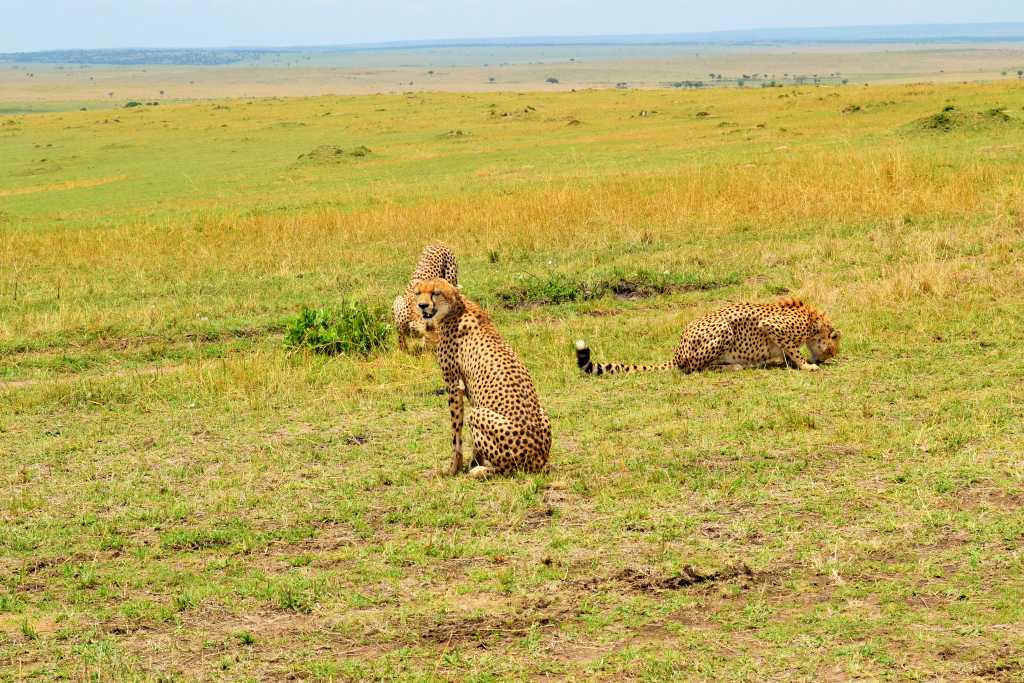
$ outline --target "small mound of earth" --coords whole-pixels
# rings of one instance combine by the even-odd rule
[[[681,572],[664,576],[649,568],[626,568],[609,577],[588,579],[581,582],[582,587],[593,588],[610,583],[622,584],[633,590],[652,593],[670,590],[677,590],[703,584],[710,584],[727,581],[739,580],[744,588],[748,587],[753,581],[766,578],[766,574],[762,572],[755,572],[744,562],[740,561],[735,564],[714,572],[704,573],[698,571],[689,565],[684,566]]]
[[[674,590],[704,583],[710,583],[729,580],[737,578],[749,579],[755,576],[753,572],[745,563],[741,562],[717,572],[701,573],[687,564],[679,574],[663,576],[649,570],[626,568],[612,578],[629,585],[637,590],[645,591],[668,590]]]
[[[335,145],[320,145],[309,152],[299,155],[297,160],[312,163],[334,163],[342,161],[348,158],[358,158],[367,156],[371,153],[370,149],[362,145],[349,149],[345,149]]]
[[[1004,129],[1013,126],[1019,126],[1021,121],[1007,113],[1004,109],[996,108],[975,112],[965,112],[951,106],[947,106],[941,112],[918,119],[905,126],[904,130],[908,132],[941,133],[960,131],[973,132]]]

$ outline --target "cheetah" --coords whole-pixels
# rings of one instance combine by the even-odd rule
[[[616,363],[595,363],[591,361],[589,348],[583,339],[576,342],[577,365],[585,373],[598,375],[623,372],[639,372],[677,368],[687,373],[712,368],[728,368],[732,369],[774,366],[796,367],[803,370],[816,371],[820,364],[836,355],[841,335],[824,313],[797,299],[784,298],[771,303],[735,303],[691,322],[684,331],[672,361],[654,365],[639,365]],[[811,362],[806,361],[799,350],[805,343],[811,354]]]
[[[473,441],[473,453],[469,474],[475,478],[484,478],[496,474],[505,475],[519,470],[534,473],[546,470],[551,446],[550,421],[541,405],[530,375],[514,351],[501,336],[485,311],[467,299],[450,283],[443,279],[435,278],[417,283],[414,288],[415,298],[421,317],[438,335],[436,354],[447,389],[452,429],[452,458],[447,474],[456,475],[463,469],[462,437],[464,397],[468,399],[472,410],[468,420]]]
[[[436,344],[435,335],[428,331],[415,305],[414,286],[418,281],[436,278],[443,278],[455,286],[458,287],[458,266],[454,255],[448,247],[440,244],[433,244],[425,247],[420,256],[404,294],[394,300],[392,309],[398,338],[398,345],[401,350],[409,352],[407,339],[411,334],[422,338],[431,346]]]

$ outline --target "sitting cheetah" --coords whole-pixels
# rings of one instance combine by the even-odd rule
[[[539,472],[546,468],[551,444],[550,422],[540,403],[528,371],[512,349],[500,335],[488,316],[480,307],[464,298],[456,288],[442,278],[418,282],[414,289],[416,301],[422,317],[438,335],[436,354],[448,392],[453,434],[453,453],[448,475],[456,475],[462,468],[463,397],[468,398],[472,407],[469,423],[473,439],[473,455],[469,475],[479,478],[516,471]]]
[[[621,372],[636,372],[677,368],[687,373],[714,367],[743,368],[777,365],[793,366],[805,370],[818,370],[818,364],[836,355],[841,335],[825,314],[796,299],[784,298],[772,303],[736,303],[691,322],[684,331],[672,361],[650,366],[615,363],[596,364],[591,361],[589,348],[583,340],[576,342],[577,364],[584,373],[597,375]],[[806,362],[799,350],[805,343],[811,352],[811,363]]]
[[[454,255],[448,247],[440,244],[426,246],[420,256],[405,293],[394,300],[393,311],[400,349],[408,351],[407,338],[410,334],[427,339],[429,335],[425,325],[415,305],[414,286],[417,281],[435,278],[443,278],[458,287],[458,267]]]

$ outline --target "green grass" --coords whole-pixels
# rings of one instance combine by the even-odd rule
[[[727,91],[625,91],[228,101],[110,111],[25,114],[0,118],[0,680],[60,679],[563,680],[1018,680],[1024,672],[1023,453],[1024,159],[1018,130],[1003,125],[907,135],[907,126],[952,104],[963,112],[1022,111],[1024,88],[1004,84]],[[484,304],[529,369],[553,424],[552,473],[479,482],[443,476],[451,433],[435,360],[385,347],[368,356],[291,353],[283,340],[303,306],[331,310],[356,300],[372,311],[403,291],[419,250],[433,239],[448,243],[459,257],[461,291]],[[840,355],[816,373],[779,370],[586,378],[575,367],[572,342],[585,337],[599,360],[650,362],[668,358],[685,323],[726,302],[780,295],[800,296],[827,311],[843,334]],[[297,156],[326,144],[374,151],[337,164],[296,164]]]

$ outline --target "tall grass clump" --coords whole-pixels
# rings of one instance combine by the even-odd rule
[[[336,309],[314,309],[304,306],[297,316],[288,324],[285,337],[285,347],[297,350],[306,350],[323,355],[356,354],[366,356],[386,347],[391,331],[383,310],[372,308],[357,300],[350,299]]]

